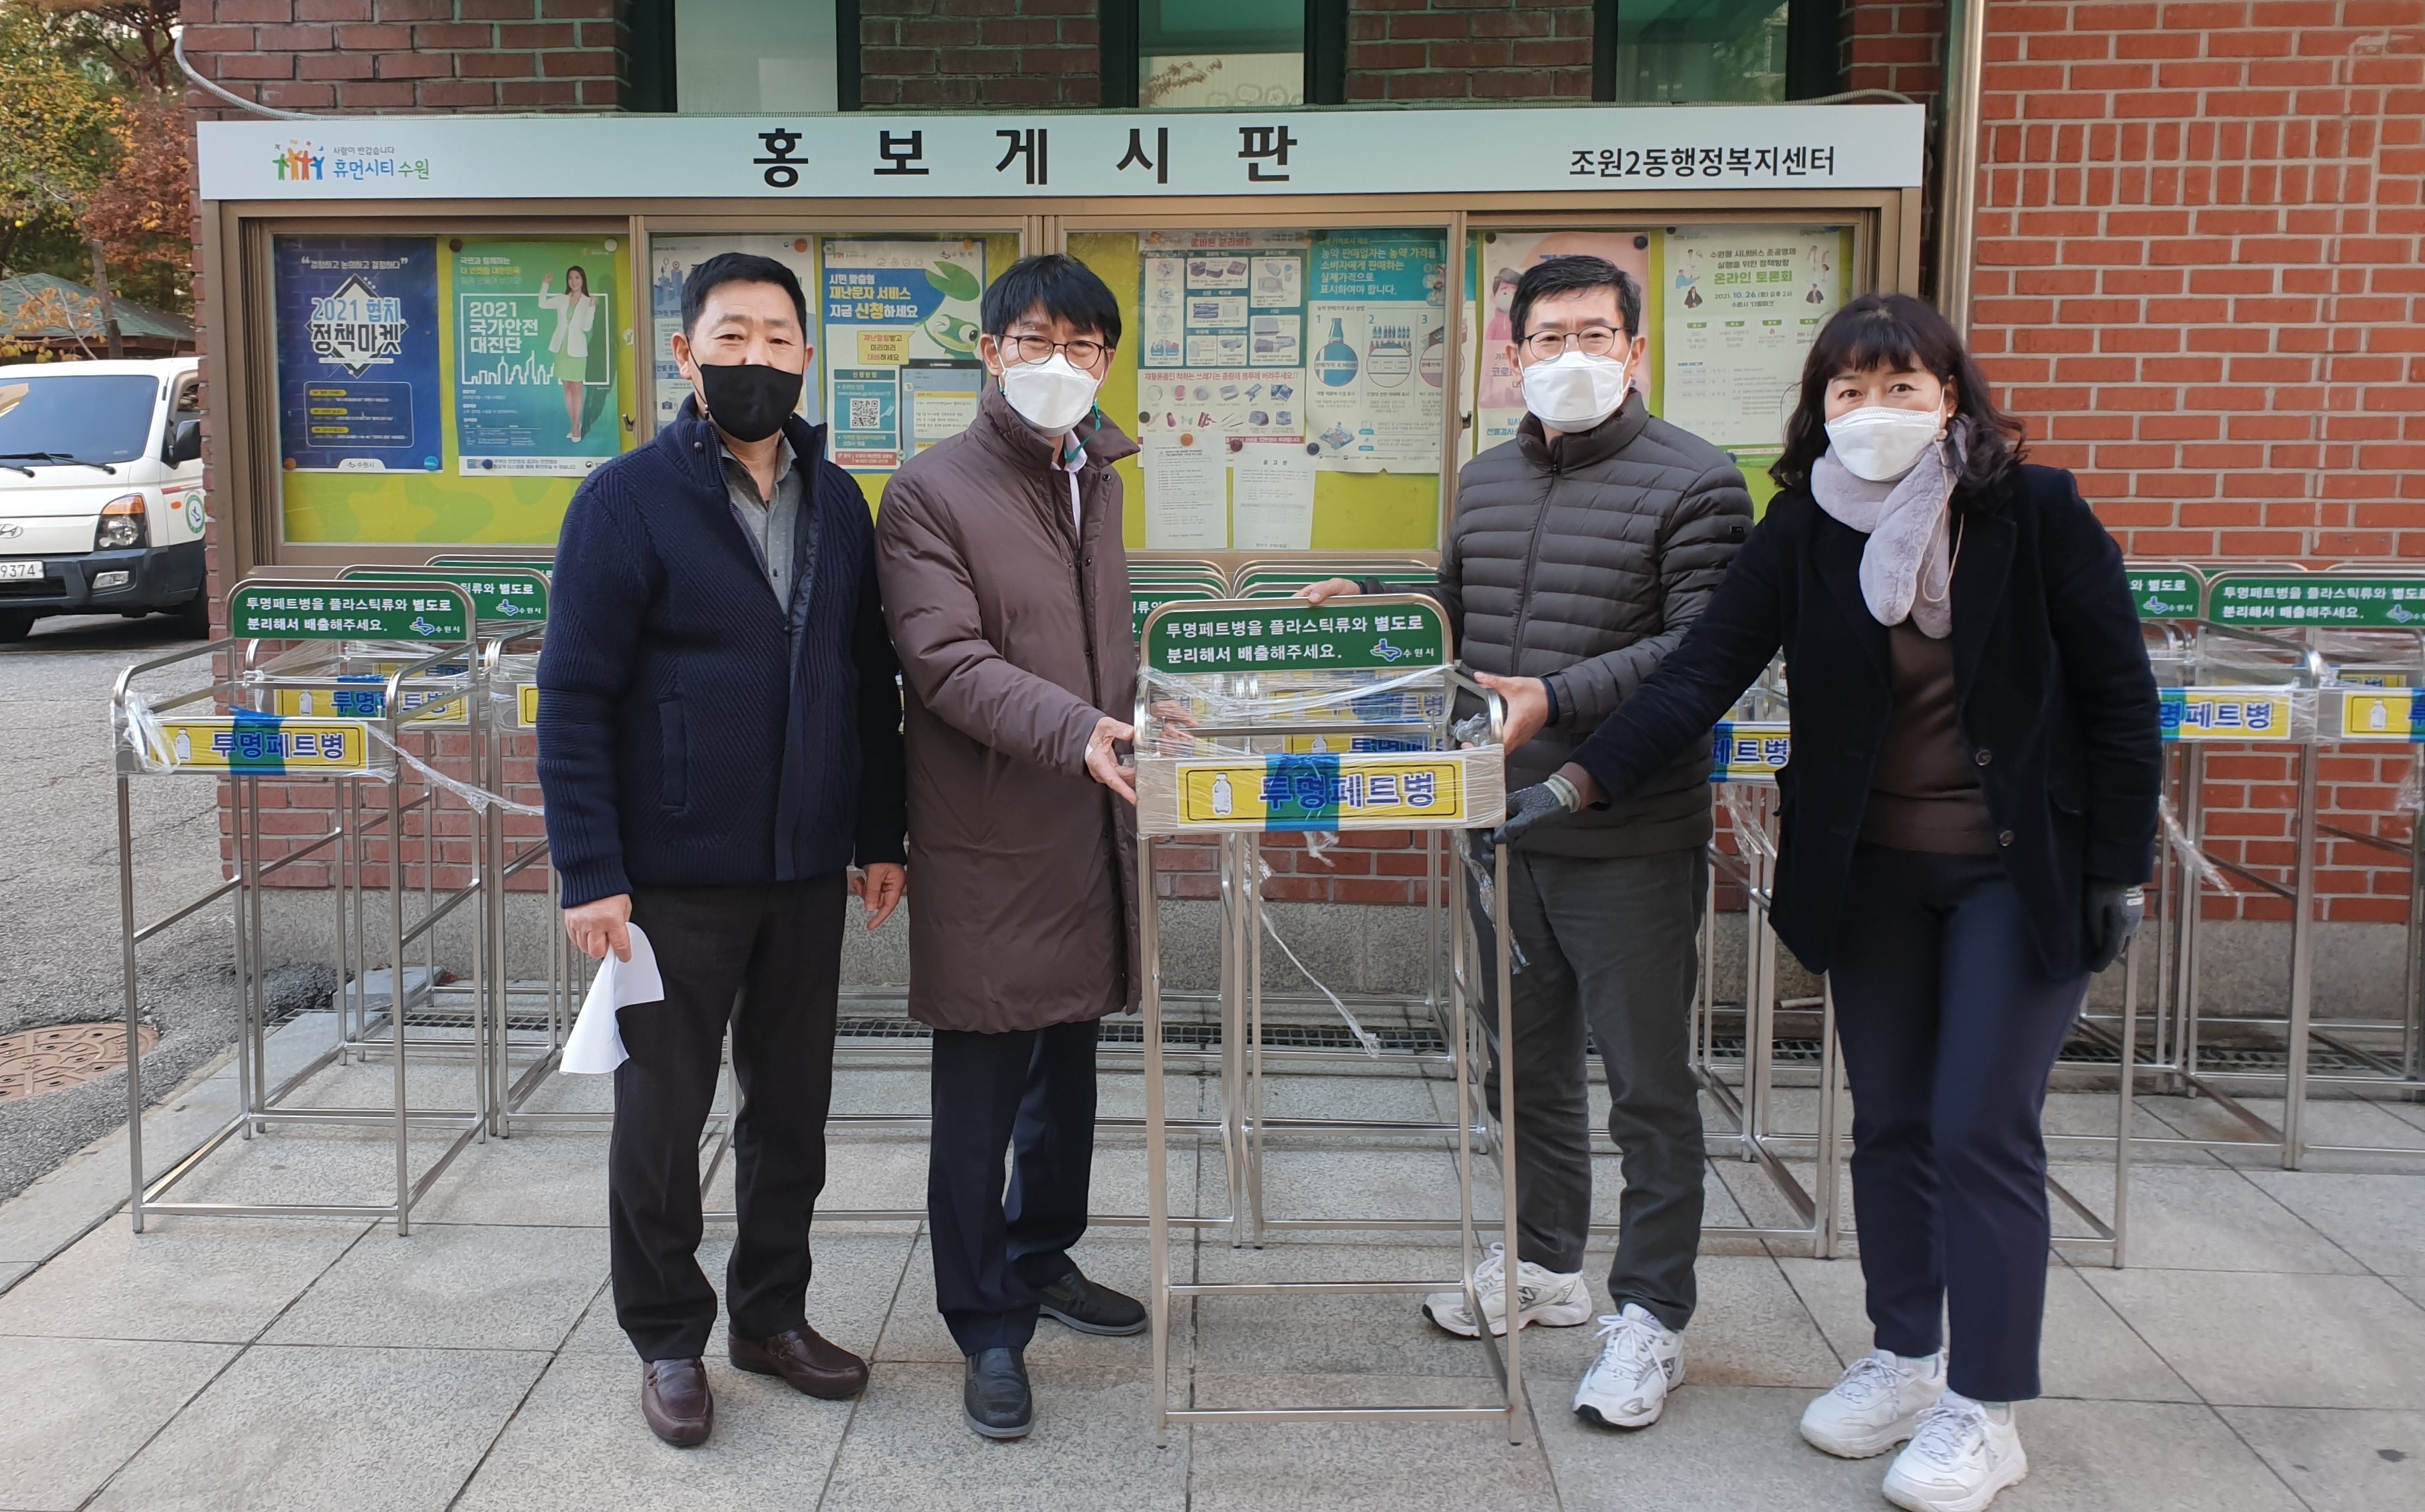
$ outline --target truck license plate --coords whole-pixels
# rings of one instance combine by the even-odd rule
[[[17,560],[13,561],[0,561],[0,581],[15,581],[37,580],[43,576],[43,563],[38,560]]]

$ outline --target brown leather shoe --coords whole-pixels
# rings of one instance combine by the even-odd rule
[[[866,1385],[870,1375],[863,1359],[831,1343],[806,1325],[763,1341],[748,1341],[737,1335],[729,1336],[729,1357],[733,1367],[757,1374],[779,1376],[799,1391],[820,1399],[836,1400],[856,1396]]]
[[[713,1399],[700,1359],[645,1361],[641,1400],[642,1413],[654,1434],[670,1446],[688,1448],[704,1442],[710,1435],[714,1413]]]

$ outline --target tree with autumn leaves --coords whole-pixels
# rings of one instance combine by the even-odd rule
[[[0,277],[41,271],[94,284],[99,261],[115,294],[172,310],[190,307],[190,141],[173,55],[174,0],[111,0],[98,4],[60,0],[0,0]]]

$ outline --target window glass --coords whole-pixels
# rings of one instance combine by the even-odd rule
[[[680,286],[692,265],[719,251],[747,251],[770,257],[793,269],[807,298],[812,354],[798,409],[805,417],[828,424],[828,458],[854,475],[873,506],[903,460],[964,429],[974,417],[986,373],[976,348],[983,289],[1020,256],[1020,238],[1014,233],[821,234],[801,233],[681,234],[650,237],[652,330],[656,423],[671,422],[690,390],[671,357],[671,337],[680,328]]]
[[[1760,0],[1625,0],[1617,8],[1616,100],[1647,103],[1782,102],[1786,97],[1788,4]]]
[[[1146,108],[1225,107],[1303,104],[1305,7],[1301,0],[1142,0],[1139,8],[1139,105]]]
[[[1140,441],[1140,457],[1120,463],[1130,490],[1129,546],[1172,552],[1421,551],[1437,547],[1447,383],[1445,232],[1437,228],[1072,232],[1069,250],[1103,277],[1119,299],[1125,332],[1099,400],[1107,414]]]
[[[113,463],[132,460],[144,453],[160,385],[155,378],[139,375],[23,375],[22,370],[0,381],[0,465],[11,465],[45,453],[92,462]]]
[[[678,0],[675,9],[676,104],[683,113],[726,114],[829,112],[838,109],[835,0]]]
[[[296,543],[552,543],[579,479],[634,442],[637,338],[631,249],[621,237],[450,234],[276,236],[271,250],[283,539]]]
[[[1470,407],[1462,449],[1465,456],[1513,441],[1527,413],[1520,378],[1510,354],[1513,293],[1524,270],[1551,258],[1581,254],[1604,257],[1633,281],[1640,298],[1644,356],[1633,365],[1632,383],[1652,413],[1732,454],[1762,507],[1775,488],[1765,471],[1781,450],[1784,425],[1796,399],[1803,361],[1822,325],[1853,295],[1854,228],[1840,224],[1747,223],[1629,228],[1485,229],[1471,235],[1466,282],[1469,362],[1461,390]]]

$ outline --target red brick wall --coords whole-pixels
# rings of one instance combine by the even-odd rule
[[[274,108],[305,111],[608,110],[622,106],[624,33],[616,0],[183,0],[184,43],[191,65],[224,88]],[[302,837],[324,832],[334,793],[329,783],[260,784],[264,861],[283,854]],[[440,887],[462,886],[471,876],[471,817],[459,809],[438,818]],[[323,886],[329,877],[329,851],[272,877],[273,885]],[[515,800],[537,803],[535,772],[525,738],[508,770]],[[417,886],[429,851],[418,818],[406,825],[405,855]],[[187,88],[185,102],[198,120],[243,116],[198,88]],[[367,880],[384,886],[387,842],[382,834],[368,846]],[[206,550],[217,600],[221,580],[222,544],[215,530]],[[205,421],[205,487],[216,491],[215,441]],[[198,321],[210,283],[198,256],[194,284]],[[536,836],[538,820],[512,818],[510,833]],[[222,788],[221,832],[233,845],[232,812]],[[519,888],[543,888],[544,875],[533,870],[515,878]],[[469,742],[458,735],[441,737],[447,749]],[[468,770],[467,762],[448,760],[448,771]],[[205,351],[202,367],[208,383],[212,362]]]
[[[1518,0],[1350,0],[1346,89],[1348,101],[1501,102],[1547,101],[1585,102],[1591,98],[1593,7],[1589,4],[1524,4]]]
[[[1840,52],[1844,90],[1871,88],[1895,90],[1932,104],[1941,85],[1939,40],[1946,10],[1946,0],[1846,0]]]
[[[2277,0],[2273,3],[2102,4],[2004,0],[1990,7],[1973,340],[2003,403],[2029,423],[2036,460],[2075,470],[2085,494],[2131,554],[2159,558],[2392,561],[2425,568],[2425,0]],[[2248,864],[2279,876],[2294,860],[2288,825],[2296,796],[2288,757],[2257,748],[2209,756],[2209,833]],[[2375,756],[2353,748],[2327,751],[2321,770],[2327,823],[2405,837],[2409,824],[2386,812],[2414,753]],[[2336,841],[2319,860],[2331,919],[2404,918],[2408,874],[2394,856]],[[2287,917],[2276,903],[2218,904],[2251,917]]]
[[[615,0],[183,0],[186,56],[197,70],[232,91],[276,108],[309,111],[615,109],[624,103],[619,64],[624,35]],[[201,90],[187,90],[189,106],[217,115],[231,114]]]
[[[861,105],[867,109],[995,106],[1093,106],[1101,102],[1096,0],[861,0]]]

